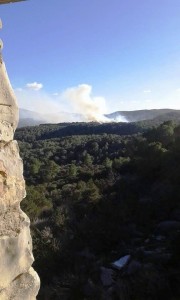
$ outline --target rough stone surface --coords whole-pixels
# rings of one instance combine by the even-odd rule
[[[120,259],[112,263],[112,266],[117,269],[120,270],[125,267],[128,263],[130,261],[131,257],[130,255],[127,255],[120,258]]]
[[[9,81],[4,62],[2,60],[0,63],[0,140],[9,141],[13,139],[13,135],[18,123],[18,108],[14,92]]]
[[[14,2],[27,1],[25,0],[0,0],[0,4],[6,4]]]
[[[31,268],[30,268],[28,272],[18,276],[18,277],[14,279],[8,287],[0,292],[0,299],[3,300],[11,300],[9,299],[18,300],[35,300],[38,292],[40,283],[39,278],[36,272]]]
[[[19,149],[16,141],[6,143],[3,147],[0,148],[0,206],[2,207],[6,207],[12,205],[18,204],[25,196],[25,183],[23,177],[23,166],[22,161],[19,156]]]
[[[12,299],[17,300],[35,300],[38,292],[40,283],[39,278],[35,271],[31,267],[34,259],[32,252],[32,244],[30,232],[30,223],[29,219],[20,208],[20,203],[25,196],[25,184],[23,176],[23,164],[19,154],[19,150],[17,142],[12,140],[18,121],[18,107],[16,101],[15,96],[9,81],[4,63],[0,61],[0,258],[0,300],[8,300]]]
[[[0,257],[2,258],[3,256],[3,262],[0,266],[0,274],[3,274],[0,281],[0,290],[9,285],[14,279],[15,278],[21,274],[27,272],[31,266],[33,262],[32,249],[31,238],[29,230],[29,222],[27,221],[28,217],[24,218],[23,224],[21,224],[22,229],[18,229],[19,233],[16,237],[11,237],[7,236],[3,237],[0,238]]]
[[[114,272],[113,270],[108,268],[102,267],[101,268],[101,275],[100,277],[102,282],[104,286],[111,286],[113,284],[114,280],[113,281]]]

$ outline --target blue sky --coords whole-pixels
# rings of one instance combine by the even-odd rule
[[[58,0],[28,0],[30,1],[0,6],[0,13],[3,23],[3,29],[0,34],[4,44],[3,55],[11,82],[16,92],[20,106],[32,110],[41,110],[45,112],[51,109],[68,111],[72,110],[79,112],[67,98],[67,91],[73,87],[76,92],[81,86],[86,87],[89,93],[89,101],[97,101],[103,98],[106,105],[106,111],[159,108],[173,108],[180,109],[180,0]]]

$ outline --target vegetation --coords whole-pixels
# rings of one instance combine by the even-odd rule
[[[130,124],[69,124],[43,125],[35,127],[18,129],[16,133],[24,163],[24,173],[27,185],[27,197],[22,203],[22,207],[31,218],[35,261],[35,267],[39,274],[42,282],[41,289],[38,299],[62,299],[83,300],[87,299],[138,300],[180,300],[180,265],[178,257],[180,246],[180,126],[168,121],[158,126],[147,129],[144,125]],[[112,266],[112,262],[126,255],[130,255],[130,262],[119,271]],[[108,272],[112,271],[112,277],[108,284],[103,283],[103,272]]]

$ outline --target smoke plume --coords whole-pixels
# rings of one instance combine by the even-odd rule
[[[81,84],[81,85],[66,90],[65,95],[66,99],[70,101],[73,107],[75,113],[77,113],[81,115],[85,122],[86,121],[109,122],[110,120],[106,117],[103,115],[105,114],[107,109],[106,106],[106,102],[104,98],[102,97],[94,97],[91,95],[92,89],[93,88],[89,85],[85,84]]]
[[[47,93],[43,90],[35,88],[31,89],[28,87],[15,89],[19,104],[20,107],[28,111],[26,112],[28,118],[38,119],[43,120],[44,123],[77,122],[89,122],[93,121],[102,123],[107,122],[126,122],[125,118],[119,115],[115,118],[105,117],[107,110],[105,97],[94,97],[92,94],[92,87],[87,84],[82,84],[75,87],[69,88],[63,92],[50,94]],[[33,83],[33,88],[37,84]],[[30,117],[28,112],[30,110]]]

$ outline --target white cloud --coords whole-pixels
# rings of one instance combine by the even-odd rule
[[[137,100],[132,100],[129,102],[134,103],[139,103],[141,101]]]
[[[175,90],[178,92],[180,92],[180,88],[179,88]]]
[[[151,93],[151,90],[150,89],[142,91],[147,94],[147,93]]]
[[[32,83],[27,83],[26,86],[27,88],[32,90],[37,91],[41,90],[43,88],[43,84],[41,83],[34,82]]]

